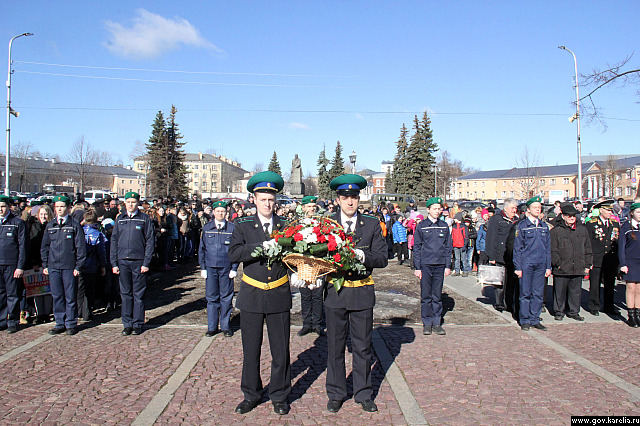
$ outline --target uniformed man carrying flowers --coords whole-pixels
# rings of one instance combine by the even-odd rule
[[[240,414],[248,413],[258,405],[262,397],[263,386],[260,374],[260,359],[263,336],[263,325],[266,321],[272,360],[269,393],[275,413],[285,416],[289,411],[288,398],[291,388],[289,343],[290,333],[290,310],[292,305],[289,281],[286,267],[280,260],[272,263],[264,256],[251,256],[257,247],[266,247],[270,244],[277,244],[271,236],[272,232],[281,230],[285,223],[284,219],[274,214],[276,193],[282,190],[284,183],[283,178],[274,172],[266,171],[254,175],[247,184],[248,191],[254,194],[257,211],[255,215],[239,219],[232,234],[228,256],[232,263],[243,263],[243,276],[235,305],[241,312],[240,316],[243,354],[243,363],[241,384],[244,400],[237,406],[235,411]]]

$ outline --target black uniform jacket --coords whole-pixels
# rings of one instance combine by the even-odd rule
[[[579,224],[573,229],[569,227],[563,221],[558,223],[550,232],[550,243],[552,270],[554,275],[563,276],[580,275],[584,275],[586,269],[591,267],[593,255],[589,236],[585,226]]]
[[[251,253],[267,239],[257,214],[248,217],[239,219],[235,225],[228,253],[230,263],[243,263],[243,274],[253,279],[263,283],[273,282],[287,275],[288,268],[281,262],[273,263],[271,267],[267,267],[267,259],[263,257],[252,257]],[[270,290],[264,290],[248,284],[242,280],[235,306],[242,311],[257,313],[276,313],[290,310],[292,305],[290,286],[288,282]],[[273,231],[278,231],[284,229],[285,223],[283,218],[273,215],[272,219]]]
[[[86,242],[83,227],[69,214],[62,225],[59,224],[58,218],[55,218],[47,224],[43,238],[41,248],[42,265],[44,268],[82,271],[86,257]]]
[[[0,227],[0,265],[14,265],[18,269],[25,269],[25,265],[27,260],[27,240],[28,240],[26,224],[23,220],[17,217],[11,212],[9,212],[6,219]]]
[[[374,217],[358,213],[355,225],[354,239],[357,248],[362,250],[365,255],[364,265],[367,269],[366,273],[359,275],[351,271],[347,272],[345,279],[351,281],[360,280],[369,277],[372,273],[373,268],[385,268],[388,263],[388,247],[381,230],[380,221]],[[351,310],[361,310],[373,308],[375,304],[375,296],[374,285],[369,285],[358,287],[343,287],[338,293],[332,284],[328,282],[325,302],[326,306],[332,308],[341,308]],[[337,213],[330,218],[340,223],[341,215]]]
[[[600,216],[596,217],[586,222],[585,225],[589,234],[593,251],[593,267],[599,267],[606,265],[612,266],[618,264],[618,241],[620,230],[620,226],[618,222],[610,218],[608,221],[608,226],[605,226],[604,222]]]

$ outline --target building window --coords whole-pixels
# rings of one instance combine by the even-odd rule
[[[483,182],[485,181],[481,182],[481,187],[484,187],[485,186],[485,182]]]
[[[207,186],[206,182],[203,182],[202,185],[202,189],[205,190]]]
[[[196,164],[194,168],[196,170],[198,170],[199,166],[199,165]]]
[[[510,197],[513,198],[514,196],[514,191],[510,191]]]
[[[568,185],[569,183],[569,178],[563,178],[563,183],[564,185]]]
[[[507,181],[503,181],[503,187],[506,187],[507,185]]]
[[[502,191],[501,195],[504,199],[506,196],[506,191]]]
[[[494,181],[494,186],[497,187],[498,183],[497,181]]]
[[[633,188],[631,187],[626,187],[626,191],[625,195],[628,196],[632,195],[632,192]]]
[[[570,196],[569,190],[564,190],[564,197],[567,198]]]
[[[545,179],[541,179],[540,178],[539,183],[541,186],[545,185]]]
[[[126,183],[125,182],[124,178],[122,181],[122,184]]]
[[[554,185],[556,184],[556,180],[554,179],[550,179],[550,185]]]
[[[134,183],[133,182],[133,180],[130,180],[130,184]]]
[[[477,187],[477,182],[474,182],[474,187]]]
[[[470,185],[470,183],[468,182],[466,182],[466,186],[469,187]]]

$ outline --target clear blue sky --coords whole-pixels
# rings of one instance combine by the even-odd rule
[[[286,172],[295,153],[299,154],[304,172],[315,173],[317,157],[324,143],[331,158],[337,139],[342,142],[346,156],[354,149],[358,155],[358,166],[379,170],[381,160],[392,159],[402,123],[410,127],[414,114],[429,111],[436,143],[466,165],[484,170],[513,167],[525,145],[540,151],[546,165],[576,162],[576,126],[567,120],[572,114],[574,64],[570,54],[557,48],[561,43],[576,52],[580,73],[615,62],[636,51],[632,66],[640,67],[640,1],[523,2],[341,1],[228,1],[184,2],[154,0],[121,2],[87,1],[4,1],[0,6],[0,40],[5,47],[12,36],[29,31],[36,35],[14,41],[12,106],[22,114],[12,121],[12,142],[31,142],[38,150],[65,155],[73,142],[82,136],[93,145],[127,162],[134,140],[147,141],[156,111],[168,112],[173,103],[179,110],[177,118],[189,152],[212,150],[240,161],[247,170],[260,161],[266,166],[275,149]],[[635,88],[610,88],[599,91],[594,97],[606,117],[626,120],[607,120],[608,130],[593,126],[582,128],[583,154],[640,153],[640,104]],[[99,79],[72,76],[108,77]],[[65,67],[42,64],[82,66]]]

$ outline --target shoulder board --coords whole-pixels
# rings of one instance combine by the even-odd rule
[[[592,217],[586,222],[589,223],[597,223],[598,219],[597,217]]]
[[[242,223],[250,221],[252,221],[252,217],[247,217],[249,218],[242,218],[237,221],[237,223]]]
[[[361,214],[362,217],[365,217],[373,219],[380,220],[376,217],[371,215],[365,214]]]

